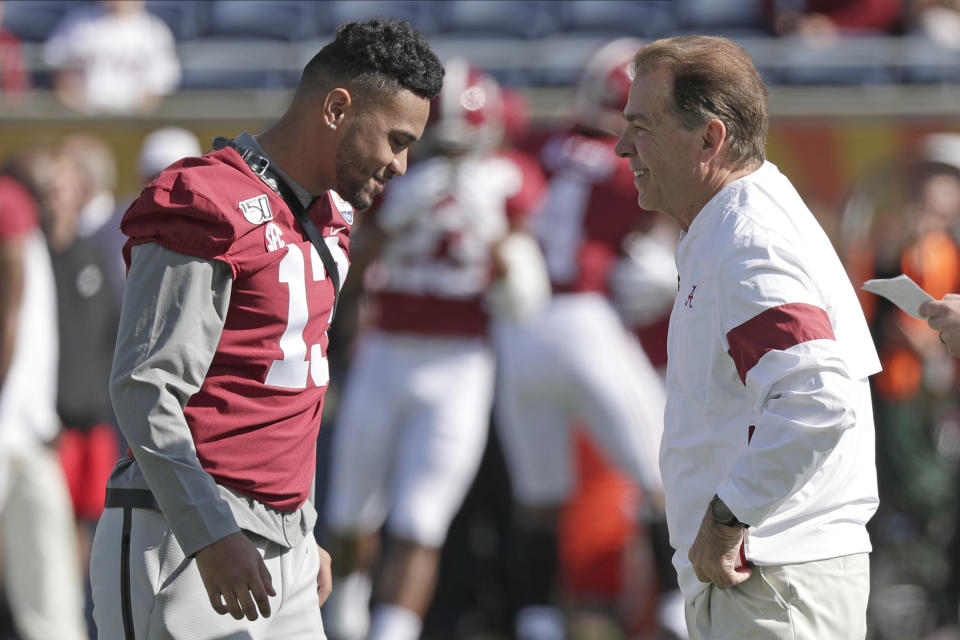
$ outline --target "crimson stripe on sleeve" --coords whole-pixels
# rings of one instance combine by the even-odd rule
[[[773,350],[784,350],[807,341],[819,339],[836,339],[827,314],[822,308],[804,303],[789,303],[768,309],[731,330],[726,336],[730,347],[728,352],[733,359],[741,381],[745,383],[746,374],[766,352]]]

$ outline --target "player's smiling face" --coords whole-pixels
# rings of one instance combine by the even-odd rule
[[[423,135],[429,111],[429,101],[409,91],[404,89],[370,107],[352,119],[338,149],[336,163],[336,191],[358,210],[366,209],[394,175],[403,175],[406,171],[409,146]]]

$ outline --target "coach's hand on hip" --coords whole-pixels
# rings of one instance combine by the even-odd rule
[[[270,617],[270,605],[268,597],[276,595],[270,574],[258,550],[242,532],[236,532],[205,547],[195,554],[197,566],[213,609],[220,614],[230,613],[235,619],[240,620],[245,616],[252,621],[258,619],[257,608],[264,617]]]
[[[738,567],[740,549],[745,529],[740,526],[726,526],[715,522],[709,506],[704,515],[697,537],[690,549],[688,555],[697,577],[701,582],[712,583],[722,589],[733,587],[747,580],[753,572],[749,567]]]

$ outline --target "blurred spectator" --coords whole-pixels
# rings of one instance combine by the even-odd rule
[[[65,159],[73,163],[79,182],[78,188],[81,207],[76,224],[76,233],[85,237],[96,235],[110,219],[115,208],[116,163],[111,149],[100,139],[86,134],[76,134],[66,138],[62,144],[62,152]]]
[[[182,158],[199,156],[203,153],[200,144],[196,136],[188,130],[178,127],[165,127],[152,131],[144,138],[137,161],[138,175],[141,185],[145,186],[151,182],[167,167]]]
[[[67,487],[54,449],[59,423],[56,415],[57,317],[54,282],[48,253],[37,225],[35,205],[27,190],[11,177],[0,177],[0,543],[3,547],[3,581],[17,630],[22,640],[86,639],[75,529]]]
[[[875,587],[871,612],[880,639],[920,638],[935,625],[956,622],[960,580],[957,535],[957,465],[960,460],[960,379],[957,365],[924,320],[910,317],[883,298],[868,299],[872,331],[884,369],[873,378],[877,442],[878,479],[881,502],[870,528],[874,546],[872,576]],[[892,277],[904,272],[937,299],[960,290],[960,248],[956,236],[960,223],[960,134],[934,134],[922,140],[919,157],[894,173],[901,182],[899,208],[895,199],[888,207],[892,213],[874,223],[873,271],[865,277]]]
[[[125,277],[125,267],[122,261],[121,248],[126,239],[119,230],[119,218],[123,212],[118,210],[114,193],[117,171],[115,158],[111,149],[103,140],[89,134],[73,134],[64,139],[60,145],[59,158],[67,167],[72,180],[69,184],[72,190],[71,196],[78,199],[80,208],[75,221],[75,232],[78,236],[91,239],[100,246],[101,253],[108,258],[108,280],[114,291],[120,291]]]
[[[141,113],[153,110],[161,97],[171,93],[179,84],[181,73],[173,36],[168,26],[159,18],[147,12],[143,0],[102,0],[96,4],[83,5],[67,14],[44,45],[44,62],[55,70],[54,91],[63,104],[78,111],[89,113]]]
[[[543,178],[535,162],[518,155],[496,153],[504,132],[504,106],[496,80],[460,59],[447,61],[443,90],[434,103],[418,156],[430,154],[395,183],[382,205],[363,221],[363,238],[356,243],[353,255],[356,271],[374,254],[378,259],[367,271],[365,280],[376,304],[374,328],[363,336],[348,378],[333,435],[330,482],[326,520],[333,537],[335,587],[325,609],[325,628],[334,640],[413,640],[420,637],[423,618],[433,596],[440,551],[450,524],[470,486],[485,449],[494,386],[494,359],[487,335],[489,311],[522,317],[531,301],[510,295],[511,287],[527,275],[514,273],[527,265],[512,260],[518,242],[539,256],[534,240],[522,232],[523,224],[542,194]],[[372,620],[368,610],[381,527],[385,523],[387,542],[375,588]],[[547,293],[545,274],[540,292]]]
[[[764,0],[774,31],[780,36],[794,34],[809,40],[833,41],[842,33],[889,33],[901,28],[903,13],[903,0]]]
[[[73,138],[73,143],[67,146],[76,162],[83,166],[85,178],[83,182],[89,199],[85,209],[87,217],[81,235],[91,235],[90,227],[99,224],[92,234],[107,262],[107,276],[114,291],[122,292],[126,277],[126,268],[122,255],[122,247],[127,238],[120,232],[120,221],[133,198],[127,196],[116,205],[112,191],[114,183],[115,167],[112,153],[101,141],[83,136]],[[138,193],[157,177],[168,166],[185,157],[197,157],[202,155],[202,149],[195,135],[188,130],[178,127],[164,127],[150,132],[143,140],[137,160]],[[104,219],[108,204],[112,207],[109,218]]]
[[[21,43],[13,33],[3,28],[4,2],[0,0],[0,105],[11,107],[18,105],[22,100],[29,83],[24,63]]]
[[[565,570],[592,561],[614,585],[623,575],[623,547],[602,560],[604,525],[633,527],[642,499],[647,515],[663,530],[658,453],[664,401],[663,383],[609,300],[613,266],[627,257],[624,241],[634,231],[647,228],[654,216],[638,209],[631,168],[613,153],[631,80],[631,59],[643,43],[629,38],[610,42],[592,55],[581,77],[573,108],[577,120],[572,127],[549,138],[541,153],[541,161],[550,176],[548,196],[534,223],[544,253],[554,294],[548,308],[527,325],[498,325],[495,330],[499,371],[496,419],[516,501],[513,537],[517,548],[520,608],[515,619],[516,636],[525,640],[562,638],[567,632],[559,606],[558,549],[573,551],[562,559]],[[592,443],[630,478],[634,490],[624,492],[622,483],[612,482],[612,493],[627,504],[623,512],[590,518],[593,537],[566,528],[561,535],[597,546],[582,548],[556,537],[560,513],[587,475],[577,478],[577,463],[589,459],[574,447],[573,427],[585,423]],[[668,549],[660,549],[665,588],[676,585]],[[590,590],[578,573],[569,572],[574,600]],[[616,602],[604,602],[616,614]],[[678,633],[686,633],[680,618]]]
[[[55,151],[38,150],[25,156],[20,163],[21,172],[37,197],[42,227],[46,235],[56,285],[60,350],[58,373],[57,411],[63,427],[58,448],[77,519],[84,580],[88,579],[89,552],[96,523],[103,509],[106,482],[120,453],[119,439],[108,392],[109,378],[119,316],[119,300],[108,278],[108,261],[99,244],[91,237],[78,236],[77,229],[80,212],[84,204],[84,177],[73,159]]]
[[[911,32],[925,35],[941,46],[952,49],[960,49],[960,0],[912,0],[909,6],[908,27]]]

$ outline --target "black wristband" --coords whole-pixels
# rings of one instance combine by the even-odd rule
[[[745,528],[750,526],[740,521],[739,521],[726,504],[715,494],[710,503],[710,509],[715,523],[730,527],[740,527]]]

